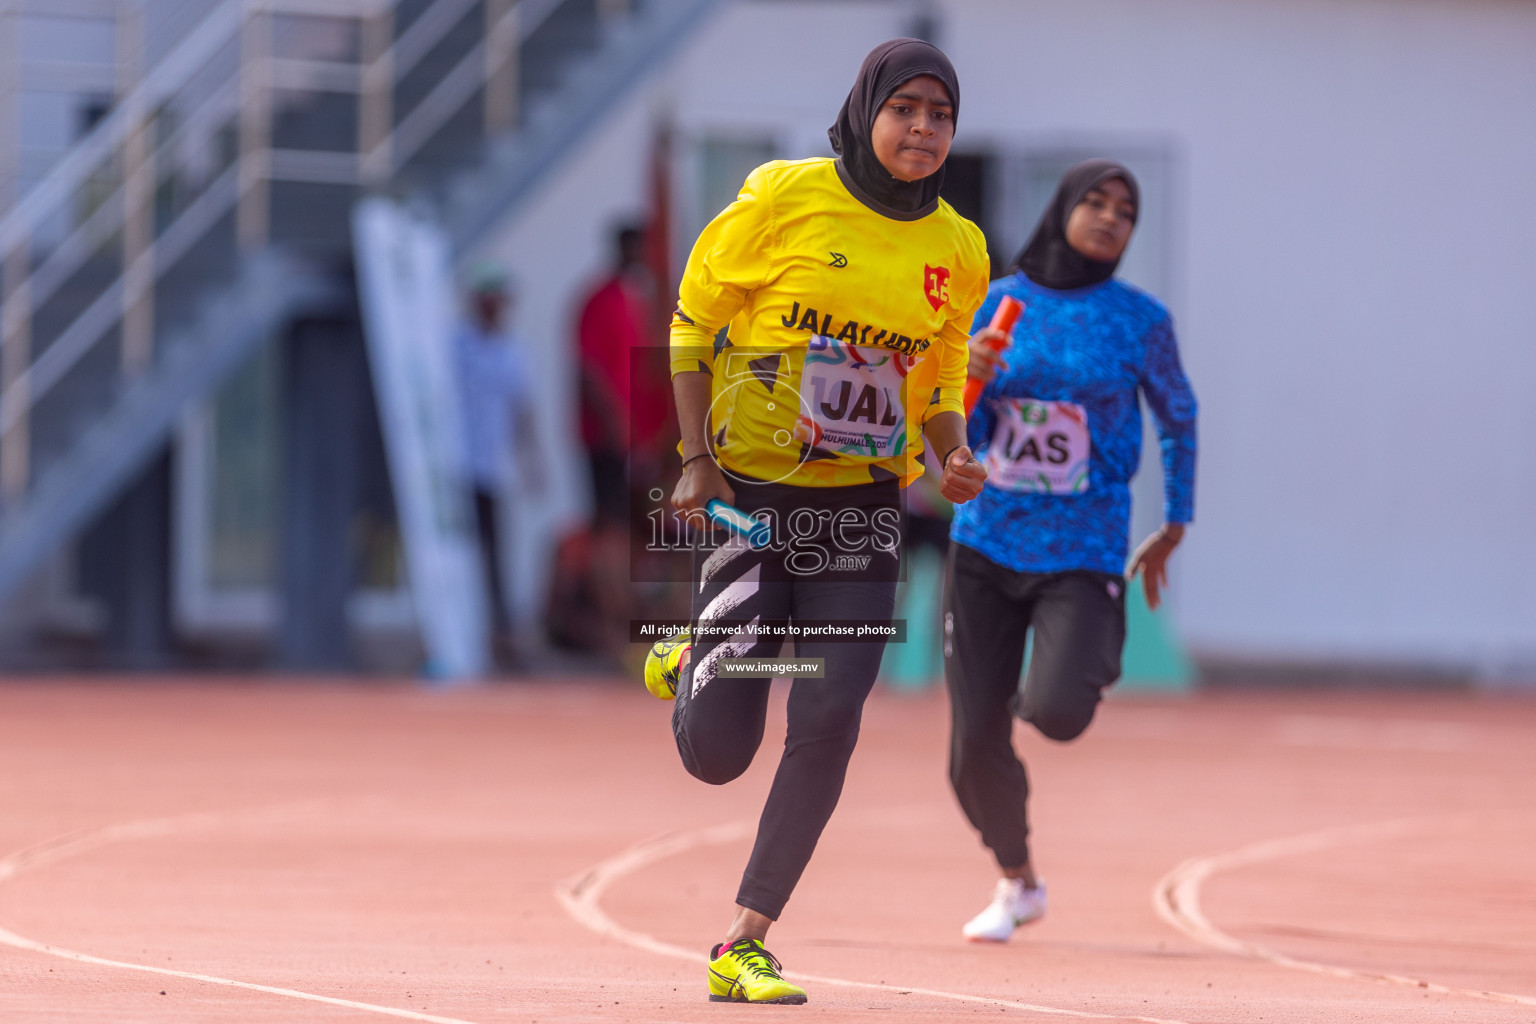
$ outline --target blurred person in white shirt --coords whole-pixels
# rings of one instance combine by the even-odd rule
[[[527,345],[505,325],[514,302],[507,272],[499,263],[483,262],[474,269],[468,281],[465,314],[453,333],[453,356],[463,418],[465,484],[470,491],[485,571],[491,615],[494,659],[500,669],[512,668],[514,624],[502,571],[505,546],[503,503],[519,479],[526,491],[542,489],[542,468],[537,457],[538,441]],[[519,474],[513,474],[513,449],[517,451]]]

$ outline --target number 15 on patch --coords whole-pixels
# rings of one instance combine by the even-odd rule
[[[942,308],[949,300],[949,289],[950,269],[943,267],[934,267],[925,264],[924,273],[924,288],[926,297],[935,310]]]

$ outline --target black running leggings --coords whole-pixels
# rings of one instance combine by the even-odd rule
[[[808,488],[735,482],[736,506],[748,512],[771,507],[782,529],[798,509],[807,508],[821,526],[813,537],[805,528],[796,544],[755,551],[738,538],[694,552],[693,622],[811,623],[829,619],[889,623],[893,609],[900,540],[890,549],[877,546],[884,538],[849,527],[855,518],[868,522],[876,508],[887,508],[900,528],[895,482],[836,488]],[[785,748],[760,819],[755,844],[738,891],[737,904],[777,920],[796,885],[839,798],[860,725],[862,706],[876,679],[885,641],[846,642],[796,639],[794,657],[824,659],[824,678],[794,678],[788,700]],[[720,674],[719,658],[776,657],[782,640],[753,638],[747,631],[712,638],[696,632],[690,663],[679,684],[674,723],[677,747],[689,773],[716,786],[738,778],[749,767],[763,738],[770,685],[767,678],[736,678]],[[850,508],[860,515],[845,517],[835,536],[827,528],[837,513]],[[827,565],[811,572],[822,560],[813,547],[827,555]],[[840,564],[831,560],[840,555],[855,556]]]
[[[944,610],[944,656],[952,713],[950,779],[962,809],[1003,869],[1028,864],[1027,774],[1011,743],[1014,713],[1052,740],[1071,741],[1089,726],[1103,690],[1119,678],[1125,633],[1124,580],[1118,575],[1087,571],[1035,574],[1012,571],[964,545],[952,543],[946,572]],[[1022,690],[1019,685],[1027,631],[1033,631],[1033,652]]]

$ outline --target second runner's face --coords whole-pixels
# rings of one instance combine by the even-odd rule
[[[872,126],[871,141],[875,153],[881,164],[896,178],[903,181],[915,181],[929,176],[939,170],[947,156],[954,134],[953,107],[946,88],[938,79],[931,76],[921,76],[902,83],[881,107]]]
[[[1065,230],[1066,239],[1073,249],[1092,260],[1110,262],[1118,260],[1125,249],[1135,224],[1136,211],[1129,188],[1121,178],[1111,178],[1092,189],[1070,213]]]

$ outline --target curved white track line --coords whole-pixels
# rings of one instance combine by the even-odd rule
[[[78,831],[51,839],[0,858],[0,884],[22,872],[118,841],[175,835],[226,825],[237,820],[243,823],[258,820],[289,818],[299,808],[312,808],[314,803],[273,808],[249,814],[226,814],[216,813],[144,820],[93,830]],[[431,1024],[474,1024],[464,1020],[185,971],[109,959],[60,948],[0,929],[0,945],[41,953],[76,962],[135,971],[319,1003]]]
[[[1187,859],[1157,883],[1152,895],[1154,910],[1168,923],[1198,941],[1239,956],[1265,961],[1276,965],[1337,978],[1396,984],[1437,993],[1536,1007],[1536,998],[1490,991],[1454,988],[1402,975],[1364,971],[1323,963],[1297,959],[1251,942],[1243,941],[1218,929],[1205,917],[1200,906],[1200,889],[1206,879],[1218,873],[1243,866],[1350,844],[1402,837],[1449,826],[1446,818],[1417,818],[1327,829],[1296,836],[1252,844],[1225,853]]]
[[[703,953],[667,943],[619,925],[602,908],[598,901],[610,884],[652,863],[704,846],[723,844],[752,836],[752,827],[746,823],[733,823],[682,833],[664,835],[635,845],[558,885],[554,893],[563,907],[581,924],[599,934],[631,946],[665,956],[701,963],[708,961]],[[791,978],[825,985],[919,995],[964,1002],[1012,1008],[1044,1014],[1090,1020],[1135,1021],[1145,1024],[1186,1024],[1180,1021],[1126,1014],[1103,1014],[919,987],[873,983],[794,972],[784,972]]]

